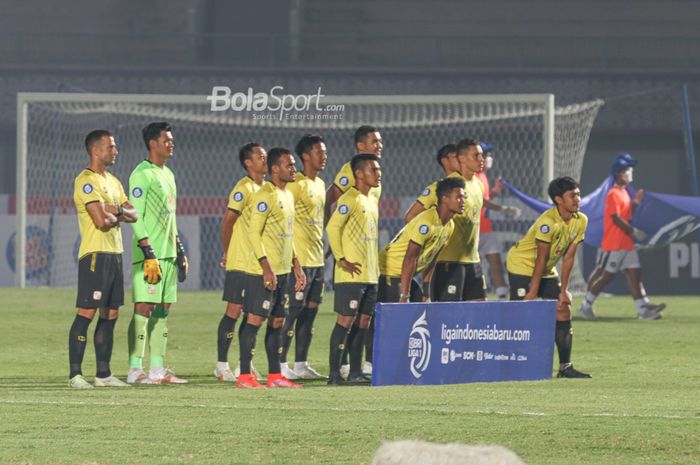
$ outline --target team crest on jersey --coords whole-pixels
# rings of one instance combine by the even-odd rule
[[[268,206],[266,202],[264,201],[260,201],[257,206],[257,210],[260,212],[266,212],[268,208]]]
[[[339,181],[339,182],[341,186],[345,186],[348,185],[349,181],[348,177],[344,176],[342,176]]]
[[[142,196],[143,192],[139,187],[135,187],[132,191],[133,196],[137,198],[139,198]]]
[[[87,183],[83,185],[82,189],[85,194],[89,194],[93,192],[93,186],[89,183]]]
[[[431,192],[429,187],[427,187],[427,189],[426,187],[422,193],[422,196],[428,196],[430,193]]]
[[[239,202],[243,200],[244,196],[242,192],[235,192],[233,196],[233,200]]]
[[[349,207],[346,205],[344,204],[339,206],[338,210],[340,214],[347,214],[349,211]]]
[[[546,224],[542,224],[539,229],[542,234],[546,234],[550,232],[550,227]]]
[[[419,228],[419,232],[421,235],[425,235],[428,234],[429,230],[430,230],[428,225],[421,225]]]

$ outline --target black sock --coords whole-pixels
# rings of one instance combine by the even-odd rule
[[[318,312],[318,307],[312,308],[305,307],[297,319],[295,333],[296,337],[295,354],[295,360],[300,362],[308,360],[308,354],[313,334],[313,325]]]
[[[570,363],[572,347],[572,327],[570,319],[569,321],[557,321],[556,326],[555,341],[559,357],[559,363],[562,364]]]
[[[243,329],[239,334],[240,360],[240,374],[250,374],[254,348],[255,346],[255,342],[259,328],[251,324],[245,324]]]
[[[367,328],[360,328],[356,325],[354,325],[353,329],[355,333],[353,340],[349,342],[348,347],[350,362],[350,374],[362,374],[362,361],[363,363],[362,355],[365,344],[365,337],[367,333]]]
[[[229,317],[228,315],[224,314],[219,324],[217,334],[217,348],[218,356],[217,361],[222,362],[228,362],[228,353],[233,339],[236,322],[237,320]]]
[[[280,354],[282,342],[282,327],[274,328],[268,323],[265,336],[265,344],[268,363],[268,374],[280,374]]]
[[[94,342],[96,358],[96,377],[101,378],[106,378],[111,376],[110,363],[113,348],[114,332],[114,328],[116,323],[116,319],[110,320],[99,318],[94,333]]]
[[[349,365],[349,358],[350,348],[353,345],[355,337],[357,333],[358,327],[356,324],[352,324],[351,328],[350,328],[348,333],[344,351],[343,352],[342,361],[342,365]]]
[[[87,330],[92,320],[79,315],[76,315],[69,332],[69,339],[68,343],[69,347],[69,362],[70,370],[69,379],[82,373],[81,367],[84,355],[87,339]]]
[[[372,363],[373,355],[373,343],[375,326],[374,325],[374,318],[370,319],[370,324],[365,337],[365,361]]]
[[[342,354],[344,351],[349,330],[336,323],[332,331],[330,339],[329,364],[330,370],[330,374],[339,374]]]
[[[301,311],[301,308],[289,308],[289,315],[285,319],[284,325],[282,329],[282,351],[280,355],[280,363],[287,363],[287,355],[292,339],[295,335],[294,327],[298,317]]]

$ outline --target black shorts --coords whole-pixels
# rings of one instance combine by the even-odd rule
[[[289,293],[289,280],[290,273],[281,275],[277,275],[277,286],[273,291],[264,287],[263,275],[249,275],[246,285],[244,300],[244,312],[264,317],[286,317],[288,313],[289,303],[290,298]]]
[[[510,300],[523,300],[529,290],[531,277],[527,276],[508,273],[510,289]],[[543,299],[547,299],[558,300],[561,290],[558,278],[541,278],[540,285],[538,291],[537,296]]]
[[[400,278],[381,275],[380,274],[378,288],[378,302],[387,303],[395,303],[400,301]],[[410,302],[422,302],[424,296],[423,291],[419,283],[414,279],[412,279],[410,285]]]
[[[431,300],[436,302],[443,301],[463,301],[484,299],[486,297],[485,288],[485,282],[480,263],[467,264],[444,262],[442,263],[437,263],[431,280]]]
[[[291,298],[290,305],[293,308],[303,308],[309,302],[315,302],[321,304],[324,290],[324,267],[304,267],[303,270],[306,276],[307,284],[303,291],[295,291],[296,282],[296,278],[293,273],[290,273],[290,284],[289,290]]]
[[[243,304],[246,286],[250,286],[252,276],[240,271],[226,271],[223,296],[222,300],[236,304]]]
[[[78,289],[76,307],[93,309],[100,308],[118,308],[124,304],[124,280],[121,254],[105,253],[91,253],[79,259],[78,270]]]
[[[377,285],[364,283],[340,283],[335,285],[334,302],[334,308],[335,312],[343,316],[355,316],[358,314],[373,315],[377,298]]]

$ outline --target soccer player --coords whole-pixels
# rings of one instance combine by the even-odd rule
[[[115,141],[111,133],[105,130],[96,130],[89,133],[85,140],[85,146],[90,158],[88,166],[75,179],[73,196],[76,207],[81,238],[79,250],[77,312],[69,332],[69,361],[70,365],[69,386],[80,389],[94,388],[83,376],[81,368],[87,340],[87,329],[99,308],[99,317],[94,336],[97,370],[94,382],[95,387],[125,387],[129,385],[111,375],[110,362],[112,353],[114,328],[118,315],[119,307],[124,303],[124,288],[122,262],[123,247],[120,222],[133,223],[137,218],[136,212],[128,200],[120,181],[106,170],[114,164],[118,153]]]
[[[351,167],[351,161],[343,165],[335,177],[334,182],[327,190],[324,211],[325,222],[327,223],[333,210],[332,209],[340,196],[354,186],[354,173]],[[375,154],[378,159],[381,159],[381,155],[384,145],[380,132],[375,127],[367,125],[362,125],[355,131],[354,138],[355,148],[357,154],[368,153]],[[379,185],[370,189],[370,194],[378,204],[381,194],[381,186]]]
[[[237,182],[229,196],[228,207],[221,224],[221,239],[224,252],[220,264],[226,271],[223,298],[227,303],[226,310],[219,324],[217,334],[217,363],[213,374],[221,381],[236,382],[237,376],[231,371],[228,361],[228,354],[232,341],[236,323],[242,312],[247,276],[244,272],[247,257],[251,249],[248,237],[248,231],[253,194],[262,187],[267,168],[267,155],[265,150],[260,144],[252,142],[245,145],[239,150],[239,160],[247,175]]]
[[[443,170],[445,177],[460,177],[460,167],[457,155],[457,147],[453,144],[448,144],[441,147],[436,154],[437,162]],[[427,209],[424,203],[435,206],[434,195],[437,183],[436,181],[424,189],[421,194],[408,209],[404,216],[404,221],[407,224],[419,214]]]
[[[479,238],[479,255],[485,259],[489,266],[492,285],[499,300],[505,300],[508,296],[508,290],[503,271],[503,263],[501,255],[502,246],[497,234],[493,229],[493,224],[488,214],[487,210],[499,211],[505,215],[517,218],[521,213],[518,207],[500,205],[491,200],[492,193],[497,195],[500,190],[500,185],[498,181],[492,191],[486,173],[493,167],[493,147],[489,144],[482,141],[480,144],[484,153],[484,169],[476,174],[479,179],[484,185],[484,206],[481,211]]]
[[[483,169],[483,157],[482,148],[475,139],[465,138],[457,144],[457,155],[461,173],[448,175],[462,178],[465,182],[464,212],[453,217],[455,228],[446,245],[439,253],[431,281],[431,301],[452,301],[485,300],[484,280],[482,275],[478,250],[480,215],[483,204],[483,196],[484,186],[475,175]],[[437,204],[437,196],[433,190],[426,192],[418,199],[426,209]]]
[[[353,172],[350,161],[342,166],[335,178],[334,182],[328,189],[326,195],[326,201],[324,211],[324,221],[327,223],[333,210],[333,207],[339,197],[353,186],[355,181]],[[384,144],[383,140],[380,133],[377,128],[369,125],[364,125],[355,130],[354,139],[356,153],[368,153],[375,154],[380,160]],[[365,373],[372,374],[373,338],[374,324],[371,322],[366,340],[366,346],[365,365],[363,369]],[[381,193],[381,184],[376,187],[370,188],[370,196],[379,204]],[[346,364],[347,360],[347,353],[343,354],[343,365],[340,371],[346,375],[350,367]]]
[[[306,134],[298,142],[295,148],[296,153],[303,161],[303,171],[296,173],[295,182],[288,184],[287,189],[293,194],[295,201],[294,244],[298,259],[306,276],[306,285],[304,289],[296,292],[291,296],[289,314],[285,321],[283,332],[283,350],[281,356],[281,373],[288,379],[304,379],[325,378],[308,364],[308,354],[313,332],[313,325],[323,296],[324,280],[324,264],[323,235],[325,195],[325,182],[318,176],[326,167],[327,155],[325,142],[321,136]],[[290,369],[287,363],[287,354],[293,337],[295,337],[295,359],[294,368]],[[296,287],[295,279],[292,279],[291,287]]]
[[[130,199],[140,218],[134,225],[132,243],[132,277],[134,312],[129,328],[129,371],[126,382],[133,384],[155,384],[162,383],[185,384],[186,380],[178,377],[164,366],[168,335],[167,320],[171,306],[177,299],[177,282],[186,279],[188,264],[183,246],[178,236],[176,220],[176,200],[177,194],[174,174],[165,164],[173,156],[174,144],[171,126],[166,122],[152,122],[142,129],[142,134],[148,153],[147,159],[138,164],[131,174],[129,182]],[[148,375],[143,369],[143,359],[147,341],[149,345],[150,357],[150,367]]]
[[[267,161],[270,178],[259,191],[253,194],[249,231],[251,249],[246,273],[251,275],[245,288],[244,307],[246,314],[246,323],[239,336],[240,354],[240,372],[236,386],[240,388],[264,388],[251,373],[251,364],[256,337],[262,323],[269,318],[265,338],[268,367],[267,387],[297,388],[302,386],[286,379],[281,373],[280,355],[282,348],[282,328],[288,309],[291,274],[292,268],[296,279],[295,292],[303,291],[306,285],[306,277],[294,252],[293,229],[295,212],[293,194],[285,187],[294,180],[296,171],[294,156],[285,148],[273,148],[268,153]]]
[[[541,214],[522,239],[513,245],[507,255],[507,268],[510,285],[510,300],[532,300],[538,297],[557,300],[555,341],[560,362],[557,377],[570,378],[590,378],[590,375],[576,370],[571,362],[572,341],[571,308],[571,295],[568,290],[569,278],[574,265],[578,244],[583,241],[588,221],[587,217],[579,211],[581,197],[578,183],[570,177],[563,177],[552,180],[548,188],[548,193],[555,206]],[[555,265],[562,260],[560,281]]]
[[[338,315],[330,339],[330,372],[328,384],[337,385],[345,383],[340,373],[341,358],[347,340],[350,363],[350,369],[347,380],[351,384],[366,384],[370,382],[362,372],[362,352],[366,333],[370,323],[377,297],[378,267],[378,206],[369,189],[379,187],[381,179],[381,171],[376,154],[358,154],[350,161],[355,185],[338,199],[338,206],[327,225],[328,240],[335,259],[335,295],[334,310]]]
[[[464,179],[454,178],[444,178],[437,183],[436,193],[438,200],[438,205],[422,212],[403,228],[379,255],[379,273],[378,302],[419,302],[423,300],[423,293],[420,286],[413,278],[415,274],[432,268],[439,252],[445,244],[452,233],[454,226],[452,219],[453,215],[463,213],[464,205]]]
[[[636,305],[638,318],[642,320],[655,320],[661,318],[660,312],[667,306],[663,303],[657,305],[650,302],[647,296],[642,282],[639,257],[634,245],[634,239],[644,240],[646,234],[632,225],[631,221],[635,210],[643,200],[644,191],[640,189],[636,193],[633,200],[626,188],[633,181],[633,172],[636,162],[631,155],[626,153],[617,155],[610,170],[615,182],[606,197],[604,213],[603,237],[596,267],[589,279],[585,298],[578,310],[583,319],[592,320],[596,318],[593,308],[593,304],[601,291],[614,277],[620,269],[624,272],[630,292]]]

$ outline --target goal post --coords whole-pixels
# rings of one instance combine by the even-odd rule
[[[197,279],[184,283],[193,288],[216,288],[223,284],[223,272],[216,266],[221,252],[217,227],[226,207],[226,197],[236,181],[245,175],[237,160],[238,147],[255,140],[269,148],[275,146],[291,148],[305,132],[323,135],[329,152],[327,168],[321,176],[329,187],[337,171],[354,154],[353,133],[358,126],[371,123],[381,131],[385,144],[382,161],[384,173],[380,225],[385,239],[399,229],[405,209],[427,184],[443,176],[434,157],[439,147],[468,136],[494,144],[496,163],[491,173],[508,179],[532,196],[545,196],[549,179],[564,174],[579,177],[588,135],[602,100],[556,108],[553,94],[455,95],[397,95],[321,96],[312,109],[292,110],[278,119],[278,112],[252,109],[212,111],[213,101],[202,95],[43,93],[19,93],[17,99],[17,171],[15,260],[16,286],[74,286],[76,281],[78,231],[72,199],[73,179],[86,166],[87,156],[82,145],[85,135],[93,129],[106,129],[114,134],[119,152],[116,163],[110,170],[128,190],[128,175],[146,153],[141,137],[141,128],[151,121],[168,121],[174,126],[175,156],[169,163],[175,173],[178,189],[178,226],[187,228],[190,249],[196,250]],[[521,235],[530,216],[516,222],[496,214],[492,215],[498,231]],[[128,238],[129,226],[125,226],[125,274],[130,274]],[[515,198],[507,195],[498,202],[517,205]]]

